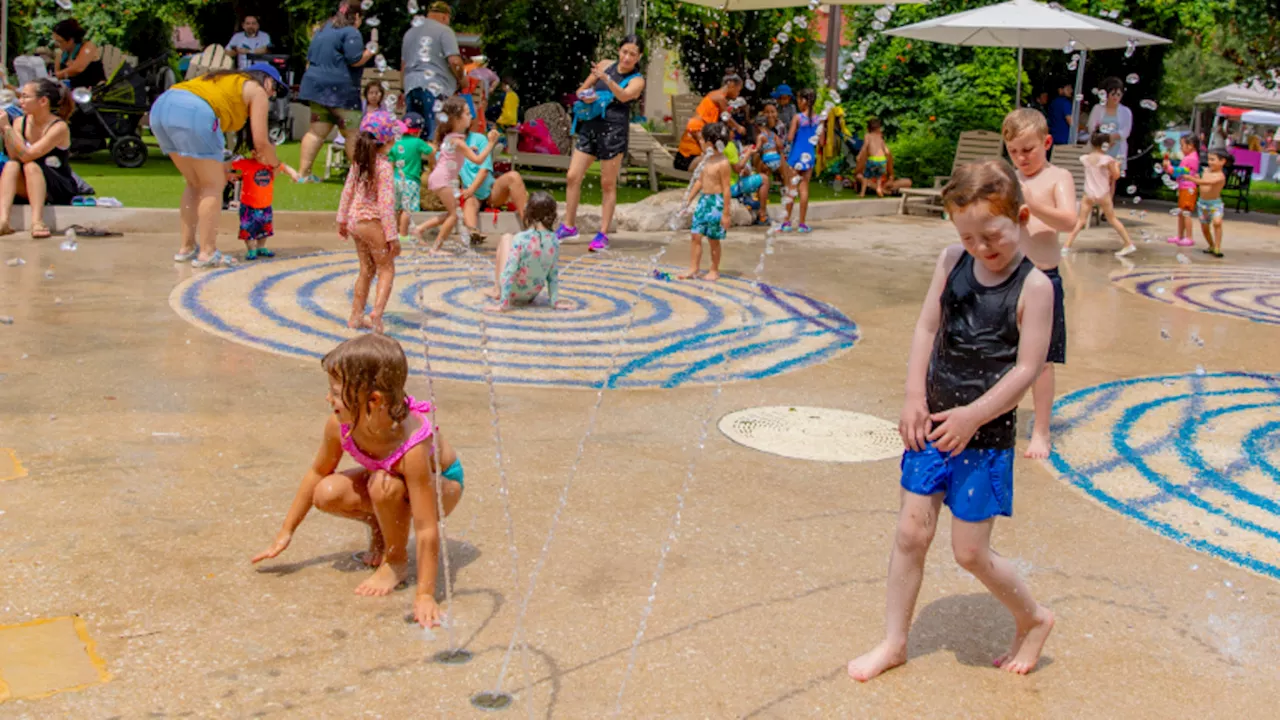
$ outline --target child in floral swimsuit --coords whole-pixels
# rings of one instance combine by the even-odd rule
[[[489,297],[500,302],[487,310],[498,312],[510,309],[516,305],[529,305],[545,289],[552,307],[566,309],[569,305],[559,301],[558,259],[560,242],[552,228],[556,227],[557,207],[555,199],[547,192],[535,192],[526,205],[523,221],[527,229],[516,235],[505,234],[501,239],[495,259],[495,287]]]

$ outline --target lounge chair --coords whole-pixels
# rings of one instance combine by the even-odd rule
[[[672,122],[672,133],[673,139],[669,147],[677,148],[684,134],[688,121],[695,115],[698,104],[701,102],[702,96],[694,94],[681,94],[671,96]]]
[[[191,58],[184,78],[188,80],[202,76],[216,70],[229,69],[234,68],[234,57],[226,54],[224,47],[217,44],[210,44],[200,54]]]
[[[959,138],[952,166],[952,171],[965,164],[988,159],[998,159],[1002,156],[1003,142],[1000,133],[988,131],[974,130],[962,132]],[[908,214],[908,208],[919,208],[931,212],[942,213],[941,196],[942,189],[951,178],[947,176],[935,176],[933,188],[907,188],[900,191],[901,195],[899,214]]]
[[[688,182],[692,177],[691,173],[678,170],[674,167],[674,155],[640,124],[632,122],[629,127],[628,158],[625,170],[629,172],[635,170],[647,171],[651,191],[656,192],[660,189],[658,175]]]

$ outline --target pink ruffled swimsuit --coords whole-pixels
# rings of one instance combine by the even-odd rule
[[[341,424],[341,446],[356,462],[371,472],[380,470],[390,472],[397,462],[412,448],[431,438],[433,433],[429,415],[433,407],[426,401],[418,401],[411,396],[407,396],[406,401],[411,413],[421,419],[421,425],[408,440],[385,458],[381,459],[372,458],[363,452],[356,444],[351,435],[351,427],[346,424]]]

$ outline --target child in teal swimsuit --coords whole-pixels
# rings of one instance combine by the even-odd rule
[[[438,532],[439,508],[447,517],[457,505],[463,493],[464,476],[459,457],[434,424],[433,406],[405,394],[409,363],[399,343],[383,334],[366,334],[345,342],[323,357],[322,364],[329,376],[328,401],[333,411],[325,426],[322,443],[294,498],[283,525],[271,547],[251,558],[253,563],[278,556],[289,546],[294,533],[311,508],[368,524],[372,537],[369,550],[359,558],[377,570],[354,590],[358,595],[387,596],[410,575],[407,548],[411,526],[416,535],[418,587],[413,606],[414,618],[424,627],[440,625],[441,613],[435,600],[437,564],[442,547]],[[336,471],[344,453],[349,454],[361,467]]]

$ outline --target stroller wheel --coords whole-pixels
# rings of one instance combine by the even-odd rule
[[[134,168],[141,167],[147,160],[147,148],[143,141],[138,136],[122,136],[114,141],[111,145],[111,155],[113,160],[120,168]]]
[[[287,128],[280,126],[276,126],[269,129],[268,136],[271,143],[278,146],[284,144],[288,138]]]

